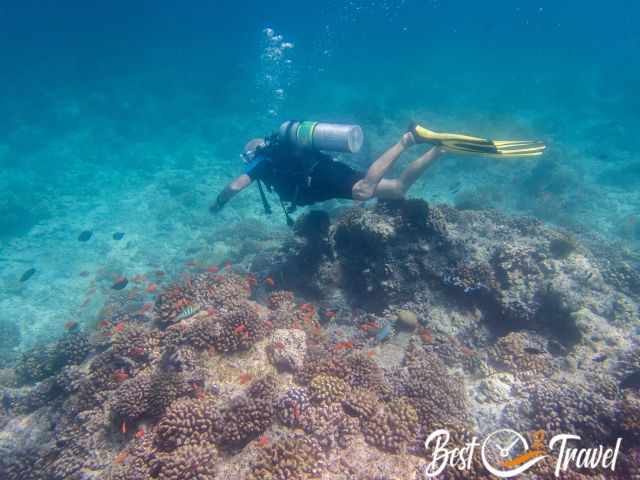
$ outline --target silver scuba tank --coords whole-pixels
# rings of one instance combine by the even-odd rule
[[[363,132],[360,126],[354,125],[326,123],[307,121],[287,121],[282,124],[279,130],[279,139],[284,142],[295,145],[301,148],[338,152],[353,153],[357,153],[363,145]]]

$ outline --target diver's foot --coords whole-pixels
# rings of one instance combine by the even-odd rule
[[[407,148],[413,146],[417,144],[414,134],[410,131],[407,131],[401,138],[400,143],[401,143],[403,147]]]

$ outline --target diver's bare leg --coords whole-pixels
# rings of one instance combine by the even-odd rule
[[[385,173],[389,170],[405,149],[415,144],[413,136],[410,132],[406,132],[399,142],[391,147],[370,166],[365,177],[354,184],[352,191],[353,199],[362,201],[367,200],[373,197],[379,184]]]
[[[433,147],[424,154],[411,163],[402,173],[398,179],[381,179],[375,192],[375,197],[383,199],[398,199],[403,198],[406,193],[409,189],[416,181],[433,163],[437,159],[446,151],[440,147]]]

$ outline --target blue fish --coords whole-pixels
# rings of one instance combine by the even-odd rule
[[[92,234],[93,232],[89,230],[86,230],[82,232],[81,233],[78,237],[78,241],[83,242],[85,242],[89,240],[92,236]]]
[[[117,232],[113,234],[113,239],[117,241],[121,240],[124,237],[125,233],[123,232]]]
[[[379,329],[378,330],[376,334],[376,342],[380,343],[386,340],[392,336],[395,333],[393,328],[391,324],[387,322],[387,324]]]
[[[31,278],[36,272],[36,270],[35,268],[31,268],[26,271],[23,274],[20,279],[20,282],[25,282]]]
[[[123,289],[127,286],[128,282],[127,278],[123,277],[120,277],[111,287],[112,289],[117,290],[121,290]]]

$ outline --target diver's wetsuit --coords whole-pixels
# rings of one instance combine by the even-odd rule
[[[252,180],[261,180],[270,189],[275,190],[283,202],[290,202],[298,206],[304,206],[332,199],[352,199],[352,189],[355,183],[364,178],[365,173],[358,171],[343,163],[338,161],[327,155],[316,151],[305,151],[297,155],[286,149],[281,148],[266,152],[258,152],[254,160],[246,167],[245,172]]]

